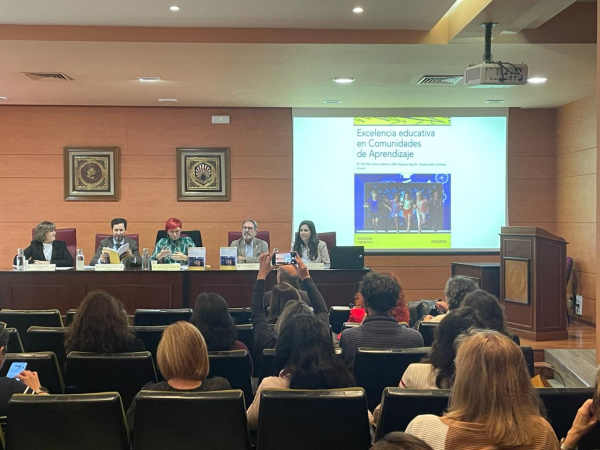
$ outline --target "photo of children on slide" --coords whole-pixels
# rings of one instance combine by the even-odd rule
[[[409,175],[371,174],[355,175],[355,233],[450,233],[450,202],[451,198],[450,175],[446,174],[413,174]]]

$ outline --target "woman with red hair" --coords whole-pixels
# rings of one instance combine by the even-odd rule
[[[179,263],[186,264],[188,259],[187,252],[189,247],[195,247],[195,244],[190,237],[181,237],[182,222],[178,219],[174,218],[169,218],[166,223],[165,227],[168,237],[160,239],[156,244],[151,259],[156,260],[160,263]]]

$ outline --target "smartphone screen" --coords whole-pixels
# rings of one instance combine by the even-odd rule
[[[285,253],[275,253],[273,256],[272,261],[272,265],[278,266],[280,265],[284,265],[295,264],[296,252],[289,252]]]
[[[14,378],[18,375],[24,370],[26,369],[27,363],[25,362],[13,362],[10,367],[8,372],[6,376],[9,378]]]

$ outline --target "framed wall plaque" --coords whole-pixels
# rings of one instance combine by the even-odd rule
[[[505,288],[504,290],[505,294],[505,301],[513,302],[528,305],[530,301],[530,260],[525,258],[512,258],[504,257],[504,266],[505,274],[504,278]]]
[[[119,147],[64,147],[64,192],[65,200],[72,201],[119,201],[119,194],[120,175],[119,168]]]
[[[230,188],[230,148],[177,148],[177,201],[229,201],[231,197]]]

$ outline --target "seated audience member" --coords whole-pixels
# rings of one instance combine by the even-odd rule
[[[193,392],[229,390],[231,386],[226,379],[219,377],[207,378],[209,371],[209,361],[206,343],[198,329],[188,322],[180,321],[167,327],[164,331],[157,350],[157,364],[160,371],[166,381],[155,383],[149,383],[142,388],[143,390],[160,391]],[[127,413],[127,424],[133,433],[136,405],[135,397]]]
[[[275,365],[280,372],[278,376],[266,377],[259,386],[253,402],[248,409],[248,427],[256,430],[258,423],[260,397],[262,389],[329,389],[350,387],[354,385],[354,379],[343,361],[335,352],[328,328],[314,316],[309,314],[300,314],[290,318],[282,329],[276,347]]]
[[[4,430],[6,427],[8,408],[8,403],[13,394],[44,394],[48,391],[41,387],[37,372],[32,372],[28,370],[23,370],[16,378],[0,377],[0,424]],[[0,321],[0,367],[5,363],[6,351],[9,338],[9,334],[6,330],[6,324]]]
[[[577,450],[577,446],[582,437],[592,430],[596,426],[600,419],[600,366],[597,367],[596,374],[596,380],[595,391],[592,399],[586,401],[578,411],[571,428],[568,432],[566,437],[562,438],[560,442],[561,446],[561,450]]]
[[[268,253],[269,251],[267,242],[260,239],[256,238],[258,227],[257,222],[251,219],[248,219],[242,223],[242,238],[232,241],[230,247],[237,247],[238,263],[258,263],[258,256],[262,253]]]
[[[51,222],[43,221],[36,226],[34,232],[34,238],[28,247],[24,249],[24,257],[29,263],[42,264],[54,264],[58,267],[73,267],[73,256],[69,253],[65,241],[56,240],[56,229],[55,224]],[[16,264],[16,257],[13,263]]]
[[[112,236],[101,240],[94,256],[89,265],[105,264],[110,262],[108,253],[103,252],[103,248],[109,248],[118,251],[121,246],[125,244],[129,244],[129,250],[125,252],[121,255],[121,262],[126,268],[131,267],[141,267],[141,258],[139,254],[138,243],[134,240],[125,236],[127,229],[127,220],[123,218],[116,218],[111,221],[111,228]]]
[[[181,237],[182,222],[176,218],[169,218],[165,225],[165,230],[168,234],[168,238],[161,238],[156,244],[151,259],[156,260],[160,263],[177,263],[186,264],[188,259],[187,253],[189,247],[195,247],[195,244],[190,237]]]
[[[299,291],[289,284],[285,283],[278,283],[273,288],[271,292],[270,290],[271,297],[269,305],[269,313],[267,317],[268,324],[275,324],[283,311],[288,301],[294,300],[298,301],[301,300],[299,293]]]
[[[540,414],[541,401],[531,383],[525,360],[521,350],[512,340],[499,332],[486,330],[477,332],[466,337],[457,350],[455,378],[447,412],[441,417],[430,415],[418,415],[407,427],[406,432],[420,438],[437,450],[459,450],[493,448],[509,448],[513,450],[559,450],[560,446],[551,426]]]
[[[269,348],[275,348],[277,337],[286,321],[288,316],[302,313],[313,314],[306,302],[299,300],[289,300],[285,306],[275,325],[274,329],[270,326],[264,310],[263,302],[266,277],[272,269],[271,262],[272,254],[265,253],[259,256],[260,267],[253,293],[253,297],[251,309],[251,316],[255,338],[254,351],[255,360],[260,359],[263,350]],[[313,306],[314,314],[325,326],[329,328],[329,319],[326,305],[321,294],[311,278],[308,269],[301,259],[297,259],[294,267],[301,281],[301,286],[306,290],[310,302]]]
[[[366,314],[364,303],[364,299],[360,293],[356,293],[354,297],[354,304],[350,310],[350,314],[347,322],[354,323],[362,323]]]
[[[295,236],[295,240],[292,244],[291,250],[297,252],[297,253],[305,263],[323,263],[329,265],[330,261],[327,245],[324,241],[319,240],[314,223],[309,220],[305,220],[300,223],[299,229]]]
[[[128,319],[122,303],[107,292],[101,291],[95,291],[87,295],[78,308],[74,319],[65,336],[65,350],[67,354],[72,351],[100,353],[120,353],[142,351],[146,350],[142,341],[136,338],[128,329]]]
[[[395,306],[394,306],[390,312],[390,315],[398,322],[403,322],[408,324],[410,320],[410,316],[406,302],[406,297],[402,290],[400,281],[397,276],[391,273],[386,273],[394,279],[400,288],[400,293]]]
[[[359,327],[344,330],[341,334],[340,345],[343,351],[343,356],[348,364],[353,364],[355,352],[358,347],[393,348],[420,347],[424,345],[422,336],[419,332],[399,325],[395,319],[389,315],[390,311],[397,303],[401,290],[400,286],[390,275],[374,272],[370,272],[364,277],[359,286],[359,291],[364,299],[367,315]]]
[[[461,305],[463,307],[471,307],[480,313],[481,316],[485,318],[487,324],[486,328],[498,331],[513,339],[520,346],[520,340],[518,336],[512,333],[506,324],[506,318],[504,310],[496,297],[480,289],[478,289],[466,295]]]
[[[460,307],[466,295],[478,289],[477,285],[469,278],[458,275],[451,278],[447,281],[444,294],[445,294],[446,301],[440,301],[436,303],[436,307],[442,312],[446,312]],[[431,321],[438,322],[444,319],[445,314],[441,314],[435,317],[428,315],[423,318],[424,321]]]
[[[409,434],[400,432],[391,432],[382,438],[373,445],[370,450],[433,450],[429,445],[418,438]]]
[[[290,265],[282,265],[277,268],[277,284],[287,283],[293,287],[297,290],[301,300],[305,301],[308,305],[310,303],[307,292],[300,287],[299,278],[297,272],[294,266]],[[264,293],[264,304],[271,307],[272,291]]]
[[[246,350],[250,354],[249,350],[245,344],[237,340],[238,333],[233,319],[229,313],[228,305],[224,299],[219,294],[203,292],[197,297],[191,320],[191,323],[196,326],[204,338],[208,351]],[[252,357],[250,355],[250,363],[252,368]]]

